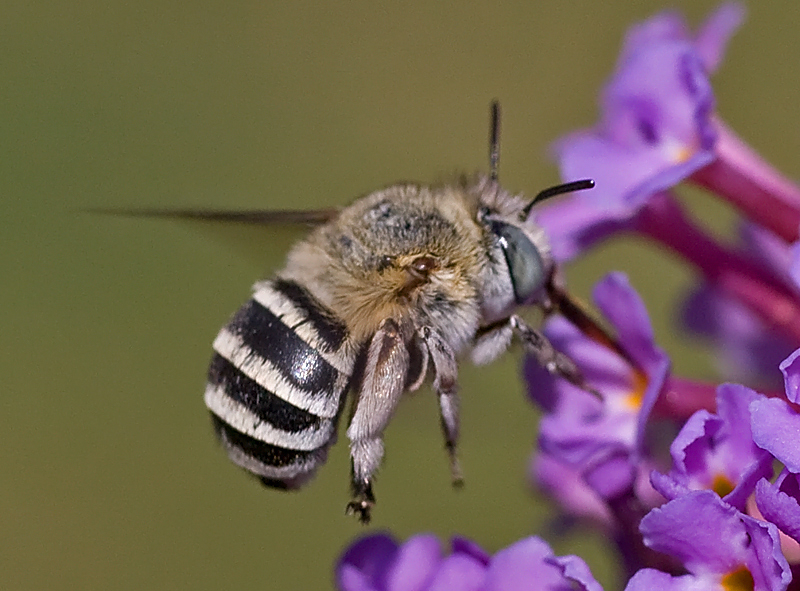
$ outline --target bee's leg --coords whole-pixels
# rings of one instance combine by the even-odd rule
[[[547,301],[549,308],[543,307],[546,314],[558,312],[583,333],[591,339],[612,350],[618,354],[633,365],[637,365],[615,337],[610,334],[592,315],[581,301],[572,296],[564,287],[558,276],[555,272],[547,286]]]
[[[470,353],[471,360],[477,365],[483,365],[489,363],[497,358],[509,347],[513,334],[513,330],[509,318],[506,318],[501,320],[480,328],[475,338]]]
[[[367,352],[363,375],[354,410],[347,433],[350,440],[353,498],[347,507],[347,512],[356,514],[364,524],[370,521],[370,510],[375,501],[372,490],[373,476],[381,464],[384,452],[382,434],[404,389],[409,365],[409,354],[397,323],[391,319],[386,319],[371,340]]]
[[[424,383],[427,373],[430,355],[427,348],[427,345],[418,332],[414,336],[414,340],[410,343],[409,350],[409,372],[406,383],[406,391],[411,392],[415,391]]]
[[[527,352],[534,356],[539,364],[551,373],[562,377],[581,389],[593,394],[599,398],[601,396],[595,390],[588,386],[582,373],[571,358],[556,350],[544,334],[528,325],[523,319],[516,315],[512,315],[509,319],[510,326],[519,337],[523,343]]]
[[[437,393],[439,402],[441,424],[450,461],[451,473],[453,486],[458,487],[463,486],[463,477],[457,455],[457,444],[459,432],[459,400],[457,392],[457,365],[454,352],[447,342],[436,332],[428,327],[423,327],[420,333],[425,342],[435,370],[434,388]]]
[[[360,522],[364,524],[369,524],[371,517],[371,509],[375,503],[375,499],[372,487],[372,478],[366,478],[360,481],[356,478],[355,465],[355,460],[351,461],[351,488],[352,500],[346,505],[346,513],[356,515]],[[381,455],[383,450],[381,448]]]

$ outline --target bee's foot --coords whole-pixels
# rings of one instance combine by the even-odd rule
[[[356,515],[360,522],[365,525],[369,523],[371,518],[371,510],[374,505],[374,501],[369,499],[362,495],[360,498],[355,498],[347,504],[346,510],[346,514],[351,515]]]

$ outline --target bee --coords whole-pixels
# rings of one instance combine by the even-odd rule
[[[463,482],[456,452],[459,435],[458,360],[467,353],[476,364],[488,363],[505,351],[515,336],[544,368],[587,390],[580,370],[568,357],[554,349],[544,334],[515,314],[519,306],[536,306],[548,312],[571,305],[555,278],[555,266],[545,232],[529,218],[532,207],[547,197],[594,186],[589,179],[550,188],[527,200],[505,190],[497,183],[499,107],[493,102],[490,135],[491,174],[435,187],[402,182],[366,195],[340,211],[299,212],[173,212],[166,215],[261,222],[300,221],[316,223],[316,228],[289,251],[285,266],[271,278],[254,284],[251,297],[232,317],[215,338],[204,398],[218,438],[231,460],[259,478],[269,488],[296,489],[305,485],[322,465],[337,437],[337,424],[348,392],[353,392],[347,435],[350,449],[352,498],[346,510],[368,523],[375,500],[373,483],[384,454],[383,434],[403,394],[419,389],[429,375],[439,403],[440,418],[454,485]]]

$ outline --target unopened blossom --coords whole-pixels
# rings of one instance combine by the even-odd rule
[[[560,591],[567,589],[578,591],[603,591],[582,559],[575,556],[556,557],[545,542],[536,537],[525,538],[491,556],[471,541],[459,537],[452,540],[450,553],[445,554],[437,538],[428,534],[416,535],[400,545],[388,534],[374,534],[362,538],[345,551],[336,568],[336,585],[342,591],[526,591],[530,589]]]
[[[714,348],[720,374],[728,380],[758,385],[769,390],[777,389],[782,382],[778,366],[800,343],[788,338],[774,330],[750,309],[723,287],[704,280],[691,292],[682,305],[681,320],[684,327],[692,334],[702,338]],[[773,234],[752,223],[741,223],[739,230],[737,250],[744,256],[750,257],[759,267],[798,294],[798,284],[790,280],[791,270],[795,262],[793,250]]]

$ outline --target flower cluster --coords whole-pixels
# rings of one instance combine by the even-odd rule
[[[336,572],[336,581],[339,587],[348,591],[497,591],[529,588],[532,580],[542,589],[573,589],[577,591],[602,591],[585,563],[576,556],[556,557],[545,542],[535,537],[526,538],[491,556],[474,543],[462,538],[454,538],[451,543],[451,553],[444,558],[439,541],[433,535],[419,535],[411,538],[400,546],[389,535],[377,534],[363,538],[348,549],[341,559]]]
[[[678,13],[663,13],[633,27],[627,34],[618,63],[601,96],[599,123],[557,141],[555,151],[564,181],[594,178],[596,189],[567,197],[536,212],[537,221],[548,231],[556,259],[566,263],[619,232],[635,233],[660,245],[693,267],[701,279],[684,302],[680,321],[686,329],[705,338],[718,353],[719,369],[726,379],[743,383],[704,384],[672,374],[668,353],[657,346],[644,303],[622,273],[610,273],[594,287],[593,302],[614,332],[608,339],[583,332],[563,316],[549,317],[544,330],[554,345],[577,363],[594,395],[552,375],[531,361],[524,366],[531,400],[544,411],[530,470],[531,483],[553,498],[564,513],[600,528],[617,547],[629,591],[666,589],[779,590],[800,586],[800,531],[800,189],[777,172],[731,130],[718,115],[710,75],[719,67],[727,44],[744,18],[738,4],[723,4],[694,35]],[[491,556],[472,543],[456,537],[446,557],[435,537],[415,536],[401,545],[386,535],[373,535],[356,542],[341,558],[335,579],[342,590],[600,589],[584,562],[575,556],[556,557],[541,538],[526,538]],[[672,191],[680,183],[691,183],[728,202],[742,214],[738,242],[722,243],[687,213]]]

